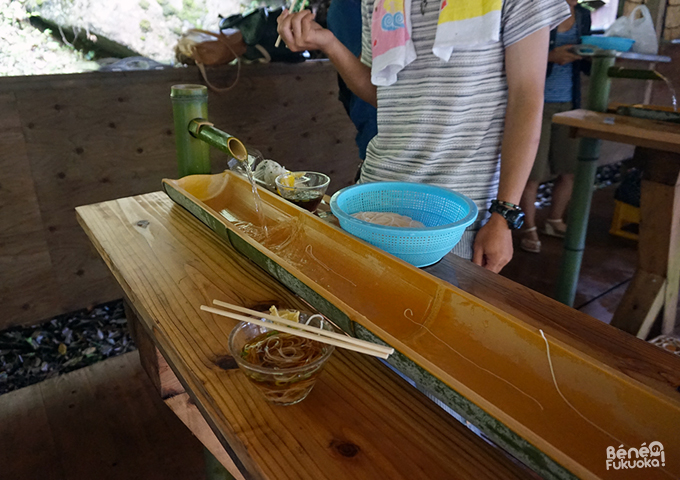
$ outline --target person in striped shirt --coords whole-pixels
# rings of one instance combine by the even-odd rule
[[[333,63],[349,88],[362,99],[378,107],[378,132],[368,145],[359,182],[390,181],[406,181],[432,184],[458,191],[475,201],[482,214],[452,251],[494,272],[499,272],[512,258],[513,250],[510,223],[499,213],[488,214],[487,210],[494,198],[519,210],[518,204],[534,160],[539,139],[550,30],[570,15],[565,0],[503,0],[497,40],[454,49],[447,62],[432,52],[440,14],[447,1],[415,0],[410,9],[411,35],[416,58],[398,72],[394,83],[377,87],[371,82],[371,68],[373,60],[371,30],[374,0],[363,0],[362,53],[358,59],[336,39],[333,34],[316,23],[310,10],[292,14],[285,10],[279,18],[279,33],[291,51],[322,50]]]

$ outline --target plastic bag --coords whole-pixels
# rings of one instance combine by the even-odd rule
[[[620,17],[605,31],[605,36],[611,36],[629,38],[635,41],[632,48],[633,52],[649,54],[658,54],[658,42],[651,14],[646,5],[639,5],[627,16]],[[636,19],[638,13],[642,16]]]

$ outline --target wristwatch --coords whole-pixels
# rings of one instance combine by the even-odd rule
[[[505,219],[510,229],[519,229],[523,225],[525,214],[519,206],[508,202],[501,201],[497,199],[491,200],[491,205],[488,211],[491,213],[498,213]]]

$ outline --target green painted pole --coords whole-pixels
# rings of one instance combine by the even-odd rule
[[[593,138],[582,138],[579,145],[578,164],[574,182],[574,187],[569,208],[568,226],[564,242],[564,247],[561,265],[557,282],[555,299],[569,306],[573,306],[580,271],[586,236],[594,183],[600,151],[601,141]],[[601,112],[607,111],[611,82],[607,72],[614,65],[615,57],[593,57],[590,82],[585,108],[589,110]]]
[[[209,154],[209,145],[204,142],[193,137],[188,130],[190,121],[196,118],[208,118],[208,111],[207,107],[208,93],[207,88],[202,85],[183,84],[171,86],[171,96],[175,130],[178,171],[179,177],[195,174],[211,174],[211,166]]]

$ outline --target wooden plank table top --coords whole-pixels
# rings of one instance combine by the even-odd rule
[[[582,109],[578,109],[553,115],[553,123],[564,125],[575,128],[577,136],[595,138],[624,143],[656,150],[680,153],[680,125],[663,122],[617,115],[612,113],[602,113]]]
[[[377,359],[336,350],[309,397],[298,405],[280,408],[266,403],[238,370],[227,349],[227,337],[235,322],[220,320],[198,308],[216,298],[253,308],[275,304],[300,308],[305,306],[292,293],[234,250],[164,194],[160,192],[77,208],[79,221],[116,278],[140,321],[246,479],[257,479],[400,479],[522,479],[532,475],[436,406]]]

